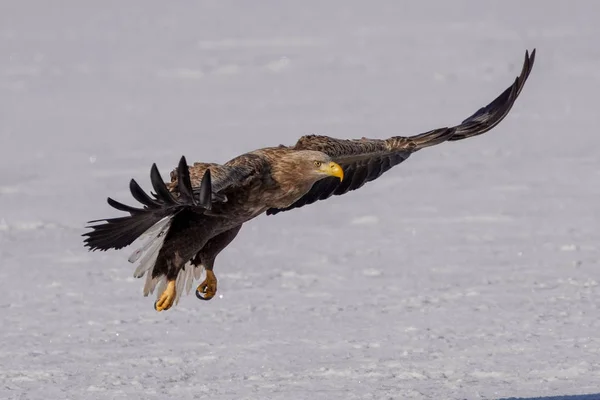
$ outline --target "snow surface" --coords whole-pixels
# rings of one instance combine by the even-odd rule
[[[2,0],[0,6],[0,399],[464,399],[533,398],[587,400],[600,398],[600,184],[599,131],[600,51],[599,3],[590,1],[467,2],[317,1],[287,2],[172,1],[30,2]],[[128,180],[133,177],[148,189],[150,165],[156,161],[165,177],[183,153],[191,161],[222,161],[257,147],[292,143],[304,133],[319,133],[350,138],[409,135],[460,122],[511,84],[522,64],[525,49],[539,49],[534,72],[508,118],[486,136],[430,148],[358,191],[288,213],[252,220],[216,262],[220,298],[204,303],[188,295],[170,312],[156,313],[126,258],[132,250],[88,254],[80,238],[86,220],[119,215],[104,202],[107,196],[129,201]]]

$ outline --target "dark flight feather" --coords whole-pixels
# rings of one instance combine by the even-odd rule
[[[142,213],[145,211],[144,209],[132,207],[119,202],[109,197],[107,199],[108,204],[114,208],[121,211],[128,212],[132,215]]]
[[[512,86],[508,88],[487,106],[481,108],[472,115],[464,120],[459,126],[455,127],[456,131],[454,135],[448,140],[453,141],[460,140],[487,132],[501,122],[511,109],[522,90],[527,79],[532,69],[535,59],[536,50],[534,49],[530,56],[528,51],[526,51],[524,63],[521,72]]]
[[[196,200],[193,193],[190,177],[189,168],[188,168],[185,156],[182,156],[179,163],[177,171],[178,171],[178,185],[179,197],[180,201],[194,205],[196,205]],[[209,171],[207,168],[207,174]],[[210,181],[209,186],[210,188]]]
[[[162,180],[156,164],[152,166],[150,175],[153,188],[156,192],[156,200],[151,199],[134,180],[130,180],[130,190],[134,198],[147,207],[137,208],[123,204],[110,198],[107,199],[108,204],[117,210],[129,212],[130,216],[99,220],[89,221],[89,223],[103,222],[102,224],[87,226],[93,230],[82,235],[87,237],[83,242],[92,250],[98,250],[119,249],[129,245],[145,232],[165,217],[173,216],[184,210],[192,210],[200,214],[210,207],[211,186],[210,179],[202,181],[200,193],[205,197],[198,200],[194,194],[189,177],[189,169],[183,157],[179,165],[179,197],[175,199]],[[206,196],[210,199],[207,203]],[[210,176],[208,169],[206,174]]]
[[[206,169],[202,179],[199,194],[199,201],[200,205],[208,210],[212,209],[212,189],[211,174],[210,169]]]
[[[130,185],[130,191],[135,199],[139,202],[147,207],[152,208],[161,208],[161,203],[153,199],[145,192],[143,190],[135,180],[131,178]]]
[[[271,208],[267,210],[267,216],[307,205],[334,195],[341,195],[361,187],[368,182],[376,179],[388,170],[404,161],[413,153],[423,148],[433,146],[448,141],[455,141],[479,135],[488,131],[500,123],[506,116],[514,104],[524,85],[532,69],[536,53],[534,48],[531,54],[527,51],[520,75],[515,79],[514,83],[488,105],[480,109],[457,126],[437,129],[409,137],[396,136],[388,139],[337,139],[325,136],[309,135],[301,137],[293,148],[297,150],[316,150],[326,153],[343,168],[345,177],[342,182],[334,178],[327,178],[314,184],[310,191],[288,207],[282,208]]]
[[[171,194],[161,176],[155,163],[153,163],[151,170],[151,183],[153,187],[156,194],[157,199],[169,205],[173,205],[177,203]]]

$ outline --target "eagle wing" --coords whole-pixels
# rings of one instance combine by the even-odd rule
[[[191,185],[189,170],[184,156],[179,163],[178,173],[177,196],[173,196],[173,191],[169,189],[162,179],[156,164],[152,165],[150,175],[153,188],[156,193],[147,194],[133,178],[130,182],[130,191],[135,200],[141,203],[142,207],[134,207],[119,202],[109,197],[107,201],[110,206],[120,211],[128,212],[129,216],[88,221],[88,223],[103,223],[87,226],[93,230],[82,235],[87,237],[83,242],[92,250],[120,249],[129,245],[136,239],[162,220],[176,214],[185,209],[191,209],[201,214],[212,208],[212,187],[210,170],[204,171],[200,187],[195,189]]]
[[[143,206],[140,208],[126,205],[111,198],[107,199],[108,205],[120,211],[128,212],[130,216],[89,221],[89,223],[104,222],[100,224],[87,226],[93,230],[84,234],[87,238],[83,242],[92,250],[120,249],[127,246],[159,222],[167,217],[175,216],[184,210],[190,210],[196,214],[211,215],[215,212],[214,205],[227,202],[229,196],[249,185],[254,181],[264,179],[268,172],[268,166],[263,158],[254,154],[244,154],[222,165],[210,163],[196,163],[189,167],[183,155],[178,165],[171,173],[171,183],[164,184],[156,164],[152,165],[150,176],[154,193],[147,194],[133,178],[130,182],[131,195]]]
[[[328,198],[333,195],[341,195],[361,187],[366,183],[377,178],[394,166],[403,162],[413,153],[423,148],[435,145],[443,142],[460,140],[485,133],[494,127],[504,119],[516,101],[532,69],[535,58],[535,49],[530,53],[526,51],[524,63],[521,72],[514,83],[488,105],[480,109],[457,126],[441,128],[410,137],[395,136],[388,139],[370,139],[366,138],[349,140],[332,138],[327,136],[309,135],[301,137],[293,148],[297,150],[316,150],[327,154],[344,169],[344,178],[342,182],[333,177],[320,180],[302,197],[286,208],[271,208],[267,210],[267,216],[297,208]]]
[[[188,166],[192,193],[197,196],[200,192],[203,177],[206,171],[210,169],[211,174],[212,202],[227,202],[227,194],[248,184],[248,181],[257,177],[264,173],[264,160],[258,158],[251,154],[245,154],[223,165],[211,163],[195,163],[191,166]],[[180,193],[179,176],[180,165],[171,172],[171,181],[167,186],[170,191],[177,195]]]

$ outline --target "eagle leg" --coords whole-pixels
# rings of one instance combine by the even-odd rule
[[[239,225],[214,237],[207,242],[200,252],[198,252],[192,261],[192,264],[197,268],[203,267],[206,272],[206,279],[196,288],[196,296],[198,299],[206,301],[211,299],[216,295],[217,289],[217,280],[213,270],[215,259],[219,253],[229,245],[237,235],[242,225]]]
[[[215,275],[212,269],[206,269],[206,277],[204,281],[197,287],[196,292],[196,297],[202,300],[207,301],[211,299],[216,295],[217,289],[217,280]]]
[[[154,307],[156,311],[161,311],[168,310],[173,304],[176,297],[176,284],[175,286],[176,281],[174,279],[168,281],[167,286],[161,295],[159,299],[155,302]]]

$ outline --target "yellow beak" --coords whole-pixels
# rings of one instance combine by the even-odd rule
[[[344,172],[341,166],[338,164],[334,162],[330,162],[326,167],[326,173],[331,176],[337,177],[342,181],[344,177]]]

